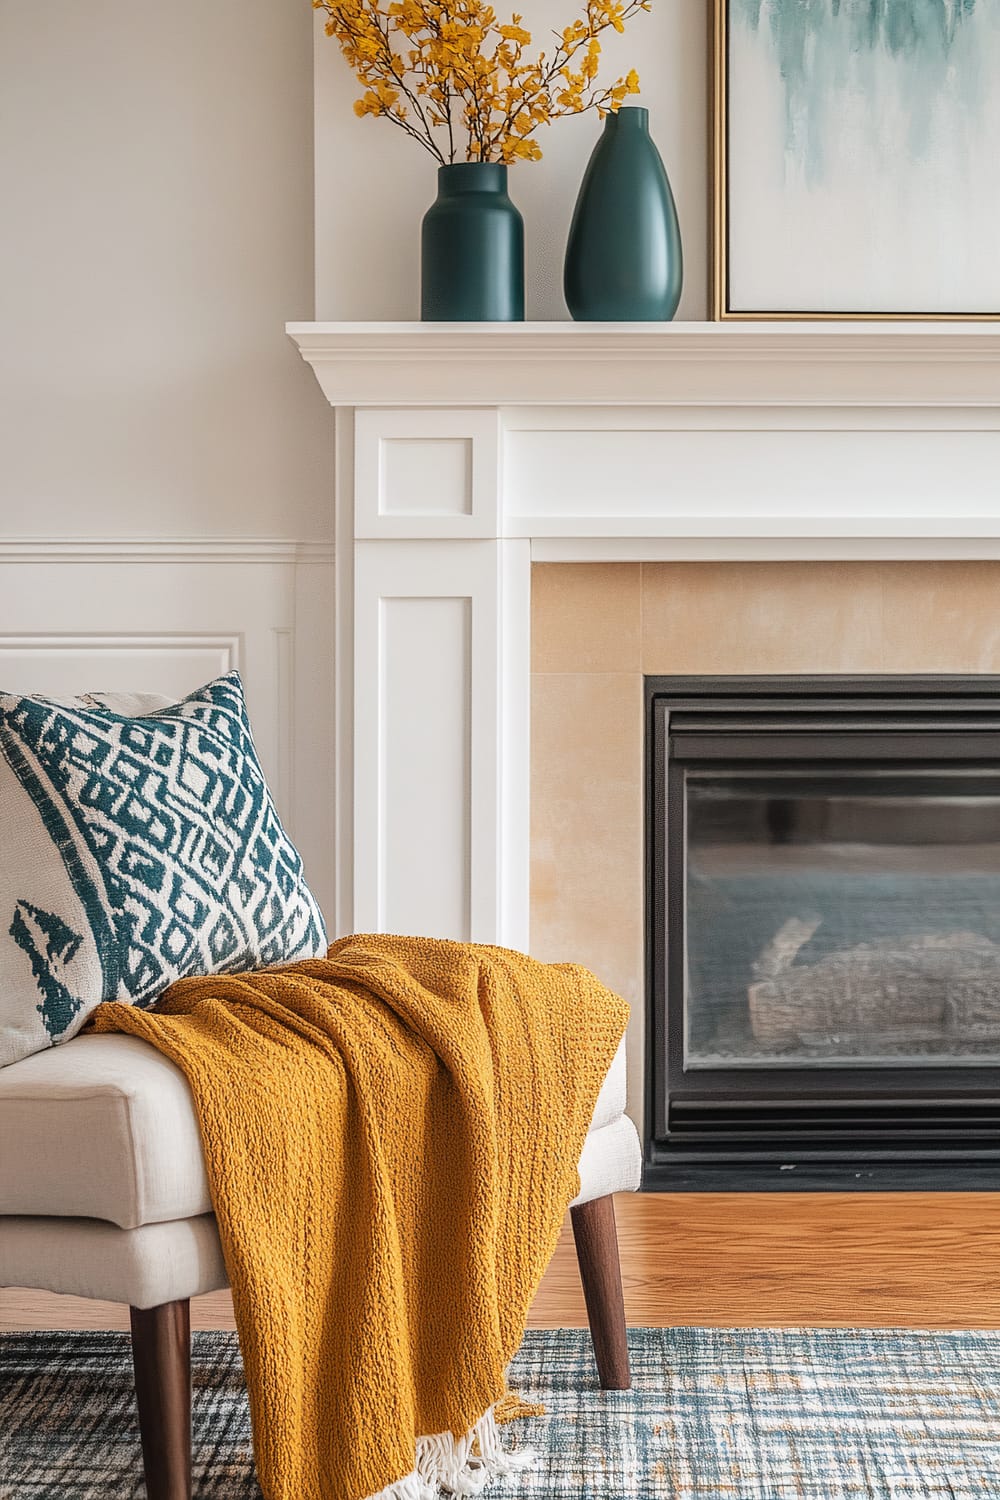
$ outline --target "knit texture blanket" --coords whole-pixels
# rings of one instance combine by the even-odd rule
[[[383,936],[356,936],[334,943],[326,957],[259,972],[180,980],[150,1013],[115,1002],[98,1007],[95,1028],[139,1035],[181,1067],[192,1089],[245,1365],[259,1480],[266,1500],[425,1500],[440,1493],[477,1494],[490,1476],[517,1464],[500,1443],[494,1418],[505,1395],[505,1367],[519,1346],[529,1305],[556,1243],[565,1210],[579,1188],[577,1164],[600,1087],[624,1030],[628,1006],[577,965],[547,965],[499,948]]]

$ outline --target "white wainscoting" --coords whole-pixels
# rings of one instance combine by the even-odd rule
[[[0,543],[0,688],[58,696],[88,691],[143,690],[179,697],[234,667],[243,677],[258,751],[284,822],[303,855],[310,883],[332,926],[335,920],[336,816],[334,756],[334,562],[332,546],[276,541],[181,540],[130,542],[62,539]]]

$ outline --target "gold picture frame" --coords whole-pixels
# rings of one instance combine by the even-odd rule
[[[730,304],[729,143],[730,116],[729,101],[730,12],[733,0],[710,0],[709,43],[709,258],[709,315],[712,320],[752,322],[767,321],[896,322],[909,321],[932,322],[1000,322],[1000,311],[924,311],[879,311],[734,309]]]

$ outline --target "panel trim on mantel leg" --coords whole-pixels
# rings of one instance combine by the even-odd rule
[[[504,542],[358,542],[356,548],[354,698],[354,928],[527,946],[529,606],[530,564],[528,544]]]
[[[501,534],[500,414],[496,409],[437,409],[424,411],[390,409],[357,411],[354,420],[355,488],[355,537],[376,539],[491,539]]]

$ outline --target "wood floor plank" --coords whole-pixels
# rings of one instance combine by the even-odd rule
[[[627,1318],[636,1326],[886,1326],[959,1328],[1000,1327],[1000,1195],[984,1194],[648,1194],[623,1197],[616,1203]],[[531,1313],[535,1326],[582,1326],[583,1306],[569,1239],[565,1231]]]
[[[819,1326],[1000,1327],[1000,1195],[957,1193],[921,1194],[655,1194],[623,1195],[616,1202],[627,1317],[632,1325]],[[0,1328],[128,1328],[128,1308],[16,1289],[0,1290]],[[528,1324],[538,1327],[585,1326],[585,1311],[568,1221],[532,1309]],[[232,1305],[227,1291],[193,1301],[192,1327],[232,1327]]]

